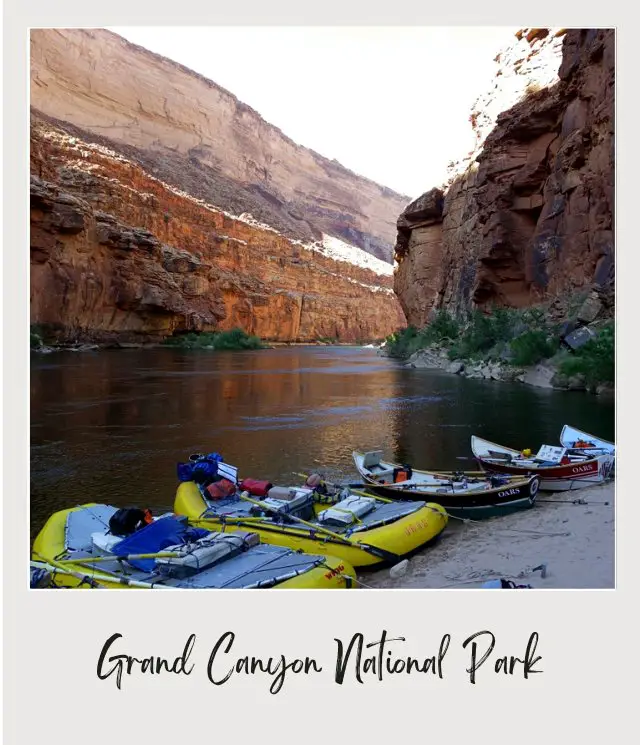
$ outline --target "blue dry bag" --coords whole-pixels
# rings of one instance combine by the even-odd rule
[[[193,463],[177,463],[177,474],[179,482],[187,482],[193,480]]]

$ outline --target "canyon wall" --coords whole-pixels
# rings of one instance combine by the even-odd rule
[[[293,142],[275,127],[264,121],[259,114],[227,91],[198,74],[103,29],[44,29],[31,31],[31,106],[38,112],[73,127],[81,138],[96,140],[140,164],[147,172],[186,192],[235,215],[247,213],[286,236],[307,241],[321,240],[323,232],[356,246],[391,264],[397,216],[411,200],[352,172],[337,163]]]
[[[324,337],[346,342],[380,339],[407,323],[392,288],[392,253],[396,216],[410,200],[296,144],[227,91],[190,70],[101,29],[46,29],[31,31],[31,321],[59,341],[156,342],[178,332],[225,330],[237,327],[271,341],[310,341]]]
[[[577,293],[595,292],[608,312],[613,313],[615,264],[613,226],[614,194],[614,96],[615,30],[580,30],[524,29],[518,33],[515,45],[496,57],[496,80],[492,93],[480,97],[469,119],[476,134],[476,148],[460,161],[451,163],[451,182],[426,192],[407,207],[398,220],[395,253],[398,264],[394,286],[410,325],[425,326],[435,309],[445,308],[457,314],[493,306],[523,307],[544,301],[562,307]]]
[[[159,341],[176,332],[222,330],[238,327],[271,341],[309,341],[324,337],[348,342],[382,338],[405,323],[392,287],[391,266],[356,248],[335,242],[304,244],[247,218],[239,219],[148,174],[139,164],[99,144],[83,141],[33,114],[31,128],[31,319],[59,341],[130,342]],[[350,261],[339,260],[340,251],[349,253]]]

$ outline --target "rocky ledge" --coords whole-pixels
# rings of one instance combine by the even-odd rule
[[[424,369],[435,369],[473,379],[480,379],[525,384],[537,387],[571,391],[587,391],[600,395],[614,395],[615,389],[611,384],[602,384],[590,389],[583,375],[563,376],[552,362],[548,361],[526,367],[517,367],[501,361],[450,360],[447,346],[434,345],[428,348],[417,351],[408,358],[404,365],[409,368]],[[383,355],[385,350],[379,350]]]

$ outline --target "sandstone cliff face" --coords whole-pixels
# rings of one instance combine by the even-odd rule
[[[524,98],[496,117],[496,108],[486,97],[470,118],[477,134],[477,147],[466,162],[451,165],[458,170],[444,190],[435,188],[410,204],[399,218],[396,256],[399,263],[394,285],[410,325],[423,326],[435,308],[446,308],[457,313],[493,305],[519,307],[546,300],[567,298],[578,291],[595,288],[609,307],[613,305],[614,259],[613,218],[614,180],[614,77],[615,39],[613,30],[574,30],[552,33],[542,28],[521,31],[515,50],[496,58],[499,65],[511,59],[509,71],[502,68],[501,76],[516,78],[516,63],[523,78],[506,86],[507,96]],[[562,37],[561,58],[557,55]]]
[[[321,239],[323,232],[344,240],[391,264],[396,218],[410,199],[364,178],[294,142],[227,91],[182,66],[135,45],[110,32],[99,29],[48,29],[31,31],[31,106],[45,115],[78,128],[77,134],[83,139],[99,140],[144,167],[149,173],[186,192],[233,214],[251,213],[253,217],[292,238],[308,241]]]
[[[38,117],[31,117],[31,322],[41,324],[61,341],[158,341],[179,330],[224,330],[238,326],[267,340],[308,341],[327,336],[348,341],[381,338],[405,323],[392,288],[391,267],[361,251],[361,265],[335,260],[324,246],[293,241],[273,229],[236,218],[148,174],[140,165],[102,146],[73,137]]]

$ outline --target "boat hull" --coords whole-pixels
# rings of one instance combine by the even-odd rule
[[[416,499],[437,498],[439,503],[450,516],[467,518],[480,519],[508,514],[534,506],[539,484],[539,479],[528,479],[516,485],[507,485],[503,487],[462,494],[448,495],[444,493],[430,494],[416,490],[403,489],[395,486],[381,486],[372,481],[368,481],[367,489],[379,495],[397,499]]]
[[[567,491],[601,483],[608,479],[612,476],[615,456],[610,453],[604,453],[595,457],[563,464],[537,467],[531,463],[524,465],[504,462],[494,457],[489,457],[489,450],[494,454],[500,454],[514,458],[520,457],[520,452],[482,439],[475,436],[472,439],[472,449],[477,462],[486,472],[497,473],[513,476],[522,476],[535,475],[540,478],[540,489],[547,491]]]
[[[446,526],[448,518],[446,512],[440,504],[429,503],[413,513],[385,525],[358,532],[346,537],[347,543],[335,540],[320,531],[312,535],[310,529],[288,525],[279,525],[268,519],[250,518],[245,520],[232,518],[202,517],[208,507],[195,482],[182,482],[178,488],[173,511],[187,517],[193,526],[218,531],[251,530],[259,535],[262,542],[300,550],[306,553],[344,559],[355,568],[384,563],[392,563],[424,546],[438,536]],[[314,506],[317,513],[331,506],[318,504]]]
[[[523,468],[493,463],[478,457],[479,464],[487,471],[515,475],[533,474],[540,477],[540,489],[544,491],[567,491],[594,485],[604,482],[609,476],[610,470],[605,468],[609,458],[597,459],[577,466],[573,465],[560,466],[551,468]]]

